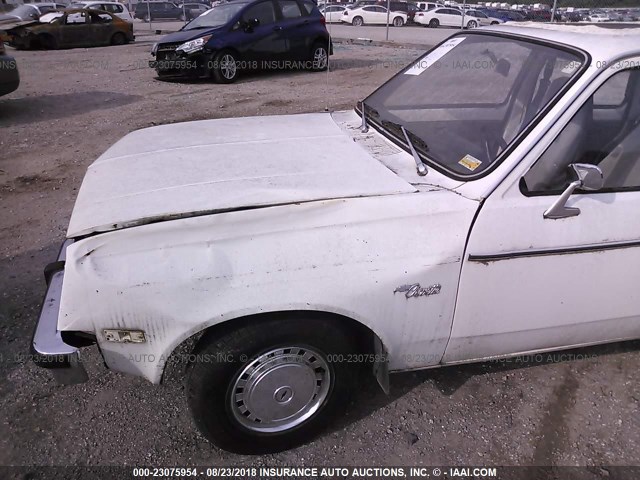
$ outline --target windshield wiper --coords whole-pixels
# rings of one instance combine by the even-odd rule
[[[416,165],[418,175],[425,176],[428,172],[427,166],[423,162],[416,149],[410,135],[417,137],[403,126],[397,123],[387,120],[381,119],[378,111],[374,108],[368,107],[370,117],[379,120],[381,128],[390,127],[396,129],[400,129],[406,140]],[[361,132],[366,133],[368,130],[368,123],[365,109],[367,108],[364,102],[361,102],[362,116]],[[428,145],[418,137],[416,138],[420,143],[421,147],[424,151],[428,151]]]
[[[426,165],[422,161],[415,148],[410,138],[409,133],[404,126],[400,126],[401,129],[408,144],[417,167],[417,173],[421,176],[425,176],[428,172]]]

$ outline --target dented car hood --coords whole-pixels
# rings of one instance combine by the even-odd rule
[[[417,191],[414,187],[387,168],[343,131],[328,113],[280,116],[269,116],[210,120],[159,126],[136,131],[126,136],[111,147],[89,167],[79,192],[67,234],[70,238],[171,219],[235,210],[331,199],[399,194]]]

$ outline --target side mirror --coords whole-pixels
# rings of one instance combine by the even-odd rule
[[[575,164],[568,165],[576,175],[577,179],[569,184],[569,185],[558,199],[549,209],[544,212],[544,218],[557,219],[580,215],[580,209],[575,207],[566,207],[566,202],[576,189],[588,191],[595,191],[601,189],[604,184],[604,180],[602,171],[598,166],[589,164]]]
[[[254,28],[258,26],[260,23],[259,19],[255,18],[253,19],[247,20],[244,24],[244,30],[247,32],[252,32]]]

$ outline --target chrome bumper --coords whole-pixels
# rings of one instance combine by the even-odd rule
[[[31,348],[34,363],[40,367],[50,369],[56,381],[62,384],[72,384],[81,383],[89,379],[81,362],[78,348],[67,344],[63,340],[61,334],[57,329],[64,272],[64,264],[66,257],[66,248],[74,241],[68,240],[63,243],[56,262],[48,265],[45,269],[45,277],[47,281],[47,290],[42,305],[38,321],[34,331]]]

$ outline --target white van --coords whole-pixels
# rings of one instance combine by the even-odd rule
[[[98,1],[90,0],[92,1],[78,1],[71,4],[69,8],[86,8],[106,11],[128,22],[133,22],[133,17],[126,6],[118,2]]]

